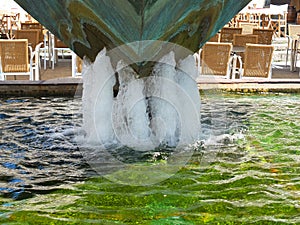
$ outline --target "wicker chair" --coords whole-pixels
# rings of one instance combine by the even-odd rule
[[[20,39],[18,40],[0,40],[0,61],[1,59],[0,66],[1,64],[0,71],[0,80],[5,80],[6,76],[13,75],[15,76],[20,75],[28,75],[30,80],[33,80],[32,51],[30,46],[29,48],[27,39]],[[27,56],[30,55],[30,57]],[[29,55],[28,53],[29,50]]]
[[[223,27],[221,30],[220,38],[220,42],[226,42],[233,43],[233,34],[241,34],[242,32],[242,28],[235,28],[227,27]]]
[[[245,48],[247,43],[248,44],[250,43],[253,44],[257,44],[258,42],[258,37],[257,35],[245,34],[234,34],[233,45],[237,47],[243,47]],[[239,59],[237,62],[237,67],[242,68],[243,66],[244,65],[240,62],[244,61],[245,55],[245,53],[244,52],[240,52],[238,53]],[[240,75],[240,72],[239,73]]]
[[[28,44],[31,48],[34,51],[30,53],[33,55],[32,62],[33,68],[35,71],[35,79],[38,80],[40,75],[39,73],[41,65],[40,64],[40,53],[41,47],[44,43],[43,42],[39,42],[40,40],[39,36],[40,30],[35,29],[31,29],[29,30],[17,30],[16,33],[16,39],[26,39],[28,40]]]
[[[21,23],[21,30],[38,30],[39,32],[39,41],[38,41],[39,43],[44,41],[44,35],[43,30],[44,30],[43,26],[39,23],[33,23],[27,22],[25,23]]]
[[[255,28],[254,27],[252,35],[253,33],[253,35],[257,35],[258,37],[258,44],[264,44],[271,45],[272,43],[272,42],[274,31],[273,29],[263,29]]]
[[[239,22],[239,27],[243,28],[242,29],[242,34],[252,34],[254,28],[258,28],[259,27],[257,23],[251,23],[241,22],[240,24]]]
[[[257,44],[258,42],[258,37],[257,35],[243,34],[234,34],[233,37],[233,45],[236,46],[246,47],[246,44],[249,43]]]
[[[210,38],[208,42],[220,42],[220,33],[215,34],[213,37]]]
[[[266,78],[270,79],[272,74],[271,71],[271,67],[274,48],[273,46],[269,45],[251,44],[247,44],[245,53],[244,70],[241,76],[241,78],[247,77],[262,78]]]
[[[232,44],[230,43],[222,43],[208,42],[203,46],[201,54],[201,64],[200,75],[203,76],[218,76],[229,79],[230,77],[231,68],[230,66],[232,58],[231,59]]]
[[[46,70],[46,66],[47,56],[49,60],[50,56],[51,58],[48,36],[46,31],[42,25],[43,24],[41,24],[37,22],[24,22],[26,23],[21,23],[21,30],[38,30],[39,32],[39,38],[38,43],[42,43],[43,41],[43,45],[40,49],[41,52],[43,52],[44,70]],[[49,61],[49,66],[50,64],[50,59]]]
[[[34,49],[39,43],[39,35],[40,31],[35,29],[30,29],[32,30],[17,30],[16,33],[15,38],[18,39],[27,39],[30,46]]]

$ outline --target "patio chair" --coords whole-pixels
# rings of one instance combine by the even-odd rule
[[[38,43],[42,43],[43,41],[43,45],[40,48],[40,52],[43,53],[44,69],[45,71],[47,66],[46,60],[47,62],[47,56],[48,58],[49,62],[49,66],[51,65],[49,60],[51,56],[49,55],[51,55],[50,51],[48,33],[40,23],[36,22],[24,22],[26,23],[21,23],[21,30],[38,30],[39,32],[39,36]]]
[[[254,27],[252,35],[253,33],[253,35],[257,35],[258,37],[258,44],[264,44],[271,45],[272,43],[274,31],[273,29],[263,29],[255,28]]]
[[[242,30],[242,34],[252,34],[254,28],[258,28],[259,27],[257,23],[250,23],[240,22],[239,25],[240,28],[241,26]]]
[[[270,9],[273,13],[271,16],[271,25],[274,30],[275,34],[277,34],[280,38],[281,36],[286,37],[287,18],[288,6],[288,4],[278,5],[270,4]]]
[[[287,65],[289,54],[291,59],[290,70],[293,71],[294,71],[296,67],[298,47],[297,41],[298,43],[298,34],[300,34],[300,25],[289,24],[288,27],[288,45],[286,51],[286,67]]]
[[[39,80],[39,72],[41,67],[40,62],[40,56],[41,46],[45,43],[43,42],[39,42],[40,40],[39,36],[40,30],[34,29],[30,29],[28,30],[17,30],[15,35],[16,39],[26,39],[28,40],[28,44],[32,49],[34,51],[30,53],[33,55],[34,55],[32,63],[33,67],[33,68],[35,71],[35,79],[38,80]]]
[[[231,58],[232,44],[230,43],[222,43],[208,42],[203,46],[200,56],[201,54],[201,58],[200,60],[201,64],[200,73],[200,77],[209,77],[213,76],[213,77],[217,76],[229,79],[230,78],[232,57]]]
[[[261,23],[261,27],[264,29],[271,29],[271,20],[270,15],[267,15],[263,13],[263,15],[262,13],[260,17]],[[273,32],[274,32],[274,31],[272,28]]]
[[[16,30],[20,29],[20,13],[18,13],[11,15],[10,23],[11,29],[11,30],[16,29]]]
[[[0,29],[1,33],[8,35],[6,36],[9,37],[8,27],[8,23],[5,17],[5,15],[2,15],[0,19]]]
[[[5,14],[4,13],[1,17],[0,21],[1,23],[1,33],[6,34],[9,39],[10,37],[10,33],[11,35],[8,21],[8,16]]]
[[[215,34],[213,37],[210,38],[208,42],[220,42],[220,33]]]
[[[17,14],[12,13],[6,14],[6,13],[2,15],[1,22],[1,30],[2,32],[7,34],[9,38],[13,38],[14,36],[13,32],[14,30],[18,30],[20,27],[20,13],[15,13]]]
[[[248,44],[247,43],[245,52],[244,69],[243,73],[241,74],[241,78],[264,78],[271,79],[272,74],[271,67],[274,48],[272,45],[249,44]]]
[[[233,37],[233,45],[236,46],[246,47],[246,44],[249,43],[257,44],[258,42],[258,37],[257,35],[245,34],[234,34]]]
[[[233,34],[241,34],[242,32],[242,28],[235,28],[227,27],[223,27],[221,30],[220,38],[220,42],[224,42],[233,43]]]
[[[30,80],[34,79],[33,73],[33,69],[32,60],[33,60],[32,51],[30,45],[28,48],[28,43],[27,39],[21,39],[17,40],[0,40],[0,80],[5,80],[7,76],[14,75],[14,76],[23,75],[28,75]],[[29,58],[28,55],[30,56]]]
[[[39,41],[38,41],[39,43],[44,41],[44,30],[43,26],[39,23],[25,22],[26,23],[21,23],[21,30],[38,30],[39,32]]]
[[[246,48],[246,44],[257,44],[258,42],[258,37],[257,35],[247,34],[234,34],[233,39],[233,46],[237,47],[241,47]],[[240,62],[244,61],[245,53],[241,51],[242,52],[237,53],[238,57],[239,55],[239,60],[237,62],[237,67],[243,67],[243,64]]]
[[[33,50],[38,45],[40,41],[39,40],[39,33],[40,31],[35,29],[31,29],[29,30],[17,30],[16,33],[15,38],[18,39],[27,39],[28,41],[29,46],[31,46]]]

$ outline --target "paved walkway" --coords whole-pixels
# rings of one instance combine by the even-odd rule
[[[71,59],[59,59],[59,60],[55,66],[54,69],[50,68],[47,68],[45,71],[42,67],[40,75],[41,79],[42,80],[46,80],[62,78],[71,77],[72,75]]]
[[[47,68],[45,71],[42,67],[41,72],[41,80],[45,80],[54,79],[60,78],[71,77],[72,71],[71,64],[71,60],[69,59],[60,59],[58,63],[55,66],[54,70],[50,69],[52,68]],[[296,72],[291,72],[289,68],[284,65],[279,64],[275,64],[273,65],[272,74],[272,79],[300,79],[299,73],[299,69],[298,67]]]
[[[293,72],[291,72],[289,67],[281,66],[282,65],[277,65],[275,64],[276,67],[272,69],[272,79],[300,79],[299,72],[299,68],[297,68],[297,71]]]
[[[0,97],[9,96],[53,96],[51,95],[60,96],[72,96],[82,91],[82,79],[78,78],[72,78],[71,59],[60,59],[53,69],[48,67],[45,71],[42,66],[40,76],[42,81],[29,81],[28,80],[28,76],[23,78],[27,80],[27,81],[8,81],[0,82]],[[289,68],[281,63],[277,64],[273,64],[272,75],[272,80],[258,79],[253,79],[249,80],[243,79],[230,80],[220,79],[215,79],[201,80],[199,83],[199,89],[206,90],[217,89],[227,91],[254,92],[285,92],[300,93],[300,86],[299,67],[296,72],[291,72]]]

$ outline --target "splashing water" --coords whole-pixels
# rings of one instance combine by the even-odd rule
[[[122,61],[118,62],[116,69],[113,68],[110,58],[104,48],[98,55],[94,63],[90,64],[86,63],[84,75],[83,111],[84,129],[86,133],[86,143],[100,145],[106,147],[114,145],[121,146],[125,146],[140,150],[144,150],[153,149],[160,146],[167,146],[174,147],[193,143],[199,139],[200,131],[200,97],[195,80],[197,76],[197,70],[193,56],[189,56],[176,64],[175,55],[172,51],[161,58],[155,65],[151,76],[144,78],[139,78],[139,76],[132,68]],[[117,74],[119,82],[119,88],[116,98],[113,91],[116,82],[116,78],[115,74]]]

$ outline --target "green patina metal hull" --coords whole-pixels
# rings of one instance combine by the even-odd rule
[[[175,43],[195,52],[212,36],[246,5],[251,0],[34,0],[14,0],[41,23],[62,40],[81,57],[86,56],[93,62],[100,50],[105,47],[109,50],[122,45],[137,41],[150,40],[157,40]],[[131,53],[124,53],[128,58],[132,57]],[[147,46],[143,46],[143,50],[147,50]]]

